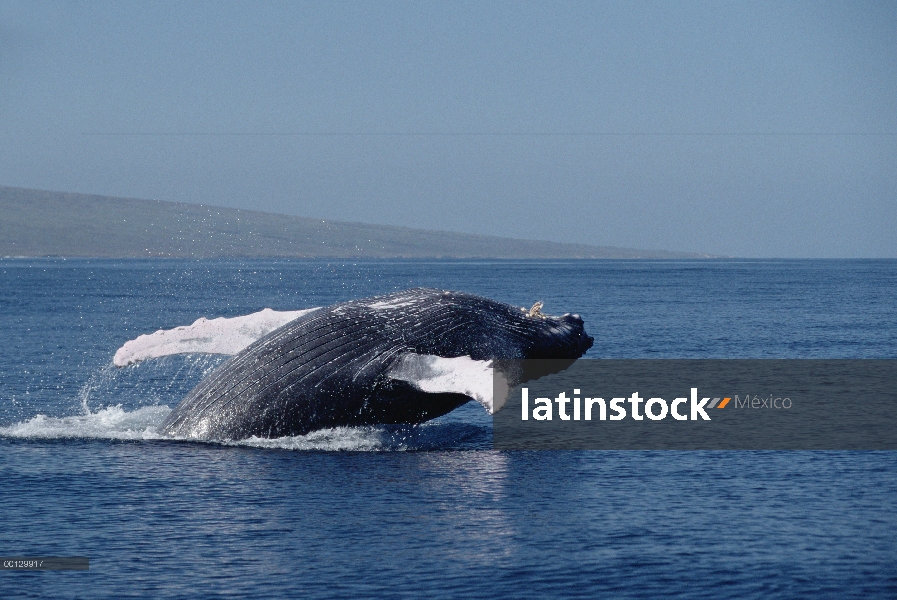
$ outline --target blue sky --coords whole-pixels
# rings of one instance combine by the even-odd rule
[[[548,240],[761,257],[897,257],[897,3],[829,2],[189,2],[0,2],[0,185],[204,203],[316,217]]]

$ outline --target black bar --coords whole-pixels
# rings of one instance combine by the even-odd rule
[[[495,405],[507,396],[505,406],[493,416],[493,445],[495,449],[714,450],[897,450],[897,359],[873,359],[593,360],[588,358],[570,365],[547,361],[523,361],[527,364],[496,364]],[[586,420],[587,400],[601,397],[606,407],[606,419],[599,418],[601,404],[591,404],[591,420]],[[703,406],[697,414],[692,408],[692,389]],[[613,399],[627,414],[621,418],[610,407]],[[532,412],[550,400],[552,412]],[[522,388],[527,388],[528,409],[524,409]],[[648,402],[654,399],[651,418],[645,414]],[[579,403],[579,421],[571,414]],[[635,406],[629,399],[637,393]]]
[[[89,570],[89,557],[63,557],[41,556],[11,556],[9,557],[0,557],[0,570],[26,570],[30,571],[41,570]]]

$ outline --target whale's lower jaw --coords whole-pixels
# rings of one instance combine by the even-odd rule
[[[474,398],[492,413],[491,361],[532,358],[578,358],[593,344],[578,316],[550,317],[529,315],[521,309],[474,295],[430,289],[413,289],[384,296],[334,305],[300,317],[265,336],[228,360],[201,382],[176,407],[161,426],[162,433],[181,439],[222,440],[299,435],[329,427],[423,422],[443,415]]]

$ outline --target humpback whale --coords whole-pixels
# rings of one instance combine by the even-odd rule
[[[271,438],[298,435],[329,427],[423,422],[445,414],[472,399],[481,402],[491,414],[501,406],[492,404],[492,368],[500,362],[524,359],[565,359],[571,363],[591,347],[594,340],[585,333],[583,321],[578,315],[549,316],[542,314],[539,302],[530,311],[468,293],[418,288],[375,297],[345,302],[304,313],[249,344],[201,381],[169,414],[160,427],[162,433],[171,437],[204,440],[237,440],[254,436]]]

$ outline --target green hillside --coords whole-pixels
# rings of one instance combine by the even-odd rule
[[[386,258],[697,258],[705,255],[535,241],[388,226],[320,220],[254,211],[181,203],[0,187],[0,256],[121,257],[289,257]]]

